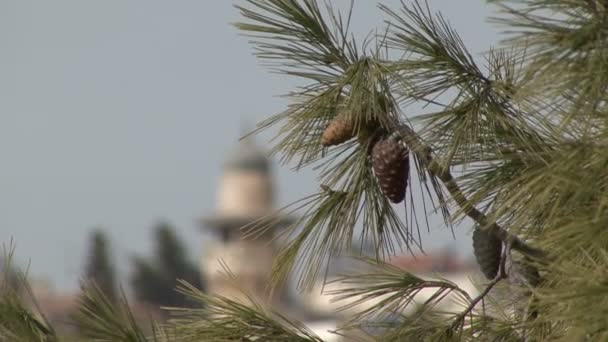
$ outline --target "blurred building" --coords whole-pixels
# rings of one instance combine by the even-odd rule
[[[259,301],[265,303],[274,303],[281,295],[280,291],[275,293],[277,297],[269,298],[267,288],[270,278],[272,265],[277,252],[277,247],[274,239],[276,231],[292,222],[292,218],[276,215],[275,200],[275,189],[270,162],[264,152],[258,148],[251,137],[241,141],[237,147],[229,156],[224,164],[216,197],[216,212],[202,219],[202,229],[213,233],[216,241],[204,247],[204,253],[201,262],[201,268],[207,283],[207,292],[233,298],[243,298],[242,289]],[[244,227],[262,219],[273,222],[264,231],[254,232]],[[225,275],[228,269],[235,278],[231,280]]]

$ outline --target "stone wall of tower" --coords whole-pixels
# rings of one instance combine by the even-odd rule
[[[238,299],[244,299],[242,292],[244,290],[258,301],[268,303],[273,300],[268,295],[267,287],[270,279],[272,264],[276,255],[273,247],[261,241],[249,240],[235,240],[209,247],[207,252],[202,261],[202,267],[208,283],[208,289],[210,293]],[[224,267],[227,267],[236,279],[230,279],[226,276]]]
[[[229,157],[218,185],[216,210],[213,216],[206,219],[204,224],[215,232],[217,239],[204,246],[201,267],[210,293],[238,299],[245,299],[239,288],[244,290],[260,302],[269,302],[274,298],[269,298],[267,292],[273,263],[277,252],[272,244],[273,230],[269,230],[265,235],[254,239],[250,238],[244,239],[241,228],[245,225],[274,212],[273,199],[274,191],[268,158],[250,141],[240,143],[237,152]],[[224,268],[228,268],[235,279],[227,279]]]
[[[273,203],[272,182],[268,174],[254,170],[229,170],[224,172],[220,180],[219,189],[217,199],[217,214],[221,216],[230,217],[235,217],[256,218],[267,214]]]

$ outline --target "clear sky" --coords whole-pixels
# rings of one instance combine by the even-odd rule
[[[101,226],[109,233],[122,272],[126,271],[125,258],[135,253],[150,253],[151,228],[157,220],[165,219],[177,226],[180,235],[188,242],[194,259],[200,257],[202,238],[195,220],[214,211],[216,185],[224,158],[237,141],[243,121],[251,124],[285,107],[284,99],[276,98],[295,84],[293,80],[267,72],[251,54],[251,45],[229,24],[239,19],[237,10],[231,5],[245,1],[202,0],[114,0],[94,1],[72,0],[37,1],[27,0],[0,0],[0,241],[7,243],[11,237],[16,240],[18,261],[31,260],[30,272],[34,275],[48,277],[60,288],[74,288],[83,265],[88,233],[92,227]],[[491,9],[483,1],[428,0],[432,8],[441,10],[458,31],[473,52],[481,52],[498,41],[497,30],[484,22]],[[308,170],[297,173],[277,165],[276,170],[280,203],[293,201],[318,189],[314,173]],[[459,227],[455,242],[436,220],[432,220],[434,233],[423,236],[427,250],[450,245],[466,254],[470,253],[469,226]],[[355,1],[354,31],[361,35],[383,24],[383,18],[374,1]],[[262,134],[257,141],[264,145],[271,134]],[[380,1],[396,7],[400,1]],[[331,1],[346,6],[349,0]]]

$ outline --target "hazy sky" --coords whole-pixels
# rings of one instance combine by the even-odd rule
[[[285,101],[277,97],[295,84],[293,80],[266,72],[251,54],[251,47],[230,24],[240,18],[232,5],[245,1],[203,0],[160,1],[156,0],[52,1],[0,0],[0,241],[7,243],[11,237],[16,240],[18,261],[31,260],[31,274],[50,278],[60,288],[75,288],[86,254],[87,235],[92,227],[103,226],[109,233],[123,271],[127,257],[135,253],[150,253],[151,227],[162,218],[176,225],[197,260],[201,252],[202,237],[195,220],[214,211],[216,185],[224,158],[239,138],[241,122],[253,123],[284,108]],[[432,8],[441,10],[460,33],[473,52],[485,50],[498,39],[497,31],[484,22],[490,10],[484,1],[428,0]],[[295,174],[288,167],[276,167],[280,201],[285,204],[316,190],[315,174],[308,170]],[[463,253],[470,253],[469,227],[460,227],[457,242],[433,219],[435,233],[424,237],[425,246],[430,249],[452,244]],[[374,1],[355,1],[354,31],[362,35],[374,27],[382,27],[382,16]],[[271,135],[265,134],[257,138],[263,145]],[[382,2],[397,7],[397,0]],[[344,0],[334,2],[341,5],[349,4]]]

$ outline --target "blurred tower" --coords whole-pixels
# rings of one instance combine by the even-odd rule
[[[242,227],[265,216],[273,214],[276,210],[274,206],[274,187],[270,164],[266,154],[259,149],[250,137],[242,141],[225,162],[217,193],[217,208],[214,214],[202,219],[203,229],[212,231],[219,241],[205,247],[205,254],[202,258],[202,270],[205,275],[209,293],[234,298],[242,299],[240,292],[222,274],[222,261],[236,277],[240,287],[245,289],[258,300],[266,303],[270,300],[265,292],[271,271],[272,264],[276,255],[276,246],[271,241],[277,229],[292,222],[288,217],[276,217],[275,224],[265,235],[252,238],[243,236]]]

